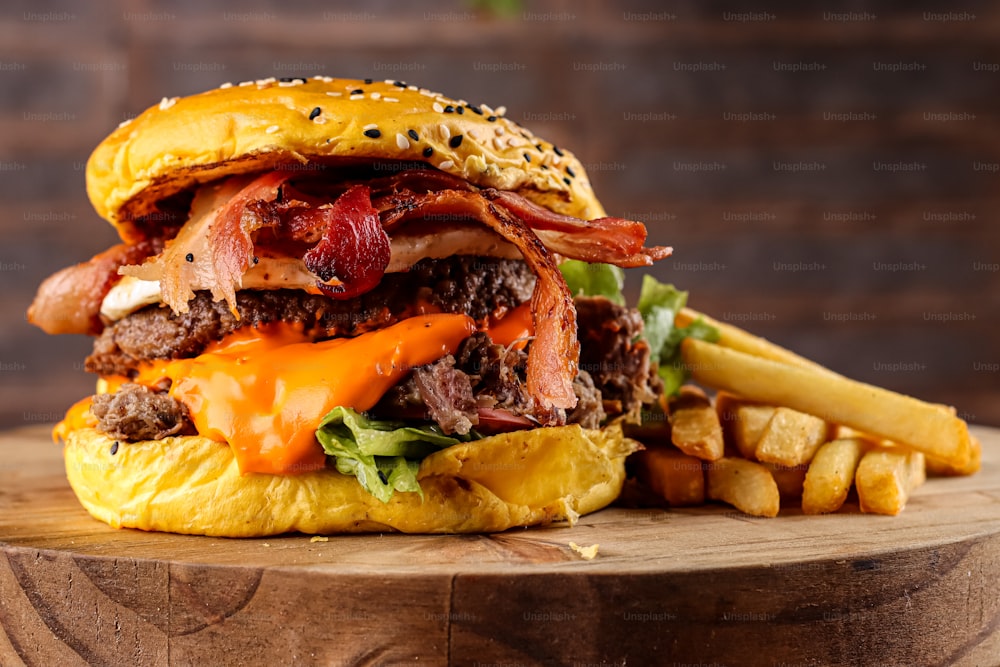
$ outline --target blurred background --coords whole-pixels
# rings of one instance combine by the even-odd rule
[[[762,0],[748,10],[741,3],[680,1],[463,0],[340,2],[110,0],[96,4],[65,0],[4,0],[0,27],[0,428],[57,421],[72,402],[93,391],[93,379],[81,370],[91,342],[83,337],[49,337],[27,324],[24,313],[40,280],[64,266],[85,260],[117,241],[114,232],[91,211],[84,188],[84,164],[91,150],[116,126],[166,96],[184,95],[247,78],[320,75],[400,79],[475,102],[506,106],[508,116],[579,156],[609,213],[646,222],[653,243],[674,245],[675,255],[652,271],[691,293],[690,305],[791,347],[851,377],[950,404],[971,422],[1000,425],[1000,213],[1000,4],[951,2],[820,3]],[[640,276],[629,272],[629,293],[636,294]]]

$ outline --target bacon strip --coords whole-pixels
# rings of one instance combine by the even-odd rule
[[[101,303],[109,291],[120,279],[118,271],[121,266],[142,261],[155,252],[153,243],[148,241],[135,245],[118,244],[87,261],[61,270],[46,279],[40,286],[27,314],[28,321],[50,334],[82,334],[97,335],[104,329],[99,314]]]
[[[579,349],[576,333],[576,314],[571,295],[553,257],[536,234],[522,222],[476,192],[445,190],[407,198],[407,204],[383,216],[383,226],[390,228],[412,217],[427,218],[461,216],[484,224],[517,247],[537,278],[531,301],[531,309],[536,336],[528,352],[526,379],[527,390],[536,402],[536,416],[542,424],[557,424],[565,418],[557,410],[574,408],[577,400],[572,384],[577,372]]]
[[[553,212],[532,202],[513,192],[485,189],[482,194],[492,201],[497,202],[512,214],[523,220],[544,242],[549,249],[566,257],[591,262],[609,263],[628,268],[651,265],[655,261],[670,256],[673,248],[657,246],[650,248],[643,248],[648,231],[641,222],[611,217],[607,217],[586,221],[574,217]]]

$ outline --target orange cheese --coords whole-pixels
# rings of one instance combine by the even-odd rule
[[[491,321],[486,331],[491,340],[498,345],[508,346],[516,342],[516,348],[521,350],[525,347],[528,338],[534,334],[534,328],[529,301],[521,304],[496,321]]]
[[[92,401],[92,397],[87,397],[78,401],[68,409],[63,419],[54,426],[52,433],[53,441],[57,442],[61,440],[65,442],[67,436],[70,432],[84,428],[94,426],[98,423],[96,419],[90,411]]]
[[[324,468],[325,455],[314,437],[317,424],[334,407],[343,406],[362,411],[370,409],[394,385],[401,381],[415,367],[427,364],[456,351],[463,340],[476,331],[475,321],[465,315],[434,314],[411,317],[392,326],[353,338],[341,338],[309,343],[293,328],[288,326],[258,330],[249,328],[211,347],[198,357],[154,364],[147,367],[135,381],[148,386],[165,377],[171,380],[170,394],[187,407],[198,434],[230,444],[242,472],[289,474]]]

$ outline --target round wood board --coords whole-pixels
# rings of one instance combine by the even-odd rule
[[[0,434],[0,665],[452,664],[497,665],[574,664],[579,665],[1000,665],[1000,430],[974,429],[984,446],[983,471],[970,478],[932,479],[917,491],[900,517],[863,515],[854,504],[828,516],[807,516],[788,508],[776,519],[753,519],[721,505],[670,510],[612,508],[584,518],[572,529],[563,525],[478,536],[415,536],[394,534],[336,537],[317,542],[305,536],[234,540],[115,530],[90,518],[76,501],[63,475],[60,446],[52,444],[47,430],[37,428]],[[568,543],[600,546],[595,559],[585,561]]]

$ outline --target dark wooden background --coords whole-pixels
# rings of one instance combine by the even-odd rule
[[[91,210],[84,193],[83,166],[92,148],[120,122],[165,97],[193,93],[229,81],[270,76],[323,75],[403,79],[459,97],[508,107],[508,115],[579,155],[609,212],[646,221],[654,242],[675,245],[675,256],[654,269],[657,276],[692,291],[691,305],[777,340],[853,377],[954,405],[972,422],[1000,424],[998,309],[1000,298],[1000,121],[1000,4],[982,2],[803,3],[762,0],[748,14],[737,2],[670,2],[526,1],[498,14],[465,2],[272,2],[119,0],[112,2],[6,0],[0,19],[0,427],[55,421],[72,401],[91,391],[94,381],[80,370],[90,342],[81,337],[50,338],[26,324],[23,314],[39,281],[61,267],[87,258],[115,241],[114,233]]]

